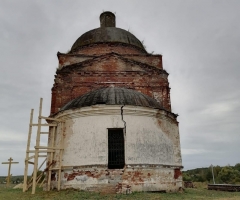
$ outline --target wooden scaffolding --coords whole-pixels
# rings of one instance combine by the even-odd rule
[[[34,110],[31,108],[30,119],[28,137],[27,143],[25,163],[24,177],[23,188],[23,192],[26,192],[32,186],[32,194],[35,194],[36,187],[39,182],[44,175],[46,176],[46,179],[44,178],[39,186],[42,186],[44,182],[47,183],[46,191],[50,191],[51,178],[52,172],[57,173],[57,189],[60,190],[61,176],[62,159],[63,147],[63,133],[64,121],[58,119],[47,117],[42,116],[42,104],[43,100],[41,97],[40,101],[38,123],[34,124],[33,121],[33,116]],[[32,128],[37,125],[36,143],[34,147],[34,150],[30,150],[31,139],[32,133]],[[48,146],[40,146],[40,140],[42,134],[48,134]],[[33,172],[31,177],[28,181],[28,168],[29,164],[33,164]],[[41,132],[41,127],[49,127],[48,132]],[[46,167],[39,175],[38,172],[44,164],[46,162]],[[44,157],[44,161],[39,165],[39,158],[41,158]],[[55,154],[57,153],[58,160],[54,160]],[[42,121],[44,118],[48,123],[43,124]],[[57,133],[59,134],[58,138],[58,142],[56,142]]]

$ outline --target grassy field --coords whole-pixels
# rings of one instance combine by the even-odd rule
[[[214,191],[210,191],[206,189],[202,186],[195,188],[189,188],[180,193],[156,193],[138,192],[127,195],[111,194],[104,194],[98,193],[88,192],[73,190],[64,190],[59,192],[57,191],[44,192],[41,188],[38,188],[35,195],[32,195],[30,191],[23,193],[21,189],[17,189],[7,188],[4,185],[0,184],[0,200],[29,200],[27,199],[35,200],[39,200],[43,199],[50,200],[68,200],[91,199],[101,199],[110,200],[114,199],[143,200],[147,199],[148,200],[179,200],[177,199],[186,200],[194,200],[198,199],[207,200],[209,199],[214,200],[214,199],[219,200],[240,200],[240,192],[230,192]]]

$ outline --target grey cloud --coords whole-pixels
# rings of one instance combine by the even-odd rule
[[[24,160],[28,128],[30,109],[35,108],[35,122],[38,110],[39,98],[43,96],[43,115],[47,116],[50,110],[51,92],[55,71],[58,64],[56,55],[57,51],[67,52],[78,37],[86,31],[99,27],[99,15],[104,10],[116,11],[117,27],[129,30],[139,39],[144,41],[148,51],[163,55],[163,67],[170,73],[169,78],[171,89],[172,111],[179,114],[181,145],[183,152],[183,164],[186,169],[197,167],[205,167],[211,164],[220,165],[234,164],[240,162],[238,157],[240,138],[240,102],[239,76],[240,28],[238,21],[240,17],[239,9],[240,1],[210,0],[193,1],[189,0],[153,1],[121,1],[121,3],[109,1],[74,1],[70,3],[66,1],[53,1],[49,2],[24,0],[20,2],[16,1],[1,1],[0,12],[0,30],[2,34],[0,40],[1,47],[0,52],[1,71],[0,76],[0,108],[1,112],[0,119],[0,160],[3,162],[11,156],[21,162],[18,167],[13,169],[13,174],[23,174]],[[6,169],[0,166],[0,175],[6,175]]]

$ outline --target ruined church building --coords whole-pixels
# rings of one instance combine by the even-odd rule
[[[49,147],[53,143],[58,144],[62,139],[63,143],[63,151],[57,150],[54,155],[48,155],[48,159],[55,160],[53,168],[60,169],[60,176],[52,170],[51,177],[51,188],[57,187],[57,181],[60,180],[60,189],[74,188],[83,190],[122,193],[129,193],[133,191],[178,191],[182,186],[182,178],[181,173],[182,165],[179,132],[177,115],[171,112],[170,91],[167,72],[162,67],[162,56],[147,53],[142,43],[130,32],[116,27],[115,16],[112,12],[103,12],[100,16],[100,27],[86,32],[77,39],[68,53],[58,53],[59,65],[55,75],[54,84],[52,88],[51,117],[55,119],[64,121],[64,126],[56,128],[56,134],[53,140],[49,137],[48,143]]]

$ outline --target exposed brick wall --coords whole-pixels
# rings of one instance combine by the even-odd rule
[[[84,54],[89,55],[100,55],[113,52],[120,54],[146,54],[146,51],[143,50],[135,46],[129,45],[130,44],[118,43],[102,43],[98,44],[95,44],[84,46],[70,53]]]
[[[175,173],[176,169],[171,168],[162,166],[146,165],[144,167],[137,165],[122,169],[107,169],[106,167],[94,166],[87,167],[83,168],[78,168],[76,167],[72,170],[65,170],[62,176],[62,189],[71,188],[73,187],[90,191],[97,191],[103,193],[117,193],[128,194],[134,191],[168,191],[166,192],[173,191],[177,192],[181,187],[181,173],[178,174],[178,177],[175,177]],[[56,174],[52,178],[51,186],[56,188],[57,180],[57,176]]]
[[[152,66],[156,67],[160,69],[163,69],[162,64],[162,56],[160,55],[149,55],[131,54],[121,54],[113,53],[113,52],[101,55],[95,56],[97,55],[91,55],[93,56],[82,54],[63,54],[58,52],[59,65],[59,69],[66,66],[71,65],[85,61],[87,62],[91,62],[90,61],[98,58],[98,60],[104,59],[106,57],[110,55],[121,56],[119,57],[124,58],[130,61],[135,61],[139,62]]]
[[[114,44],[103,44],[96,44],[81,48],[76,52],[72,52],[69,54],[62,54],[58,53],[59,63],[60,66],[56,73],[55,80],[52,90],[52,95],[51,114],[55,113],[68,102],[73,99],[90,91],[103,87],[115,86],[128,88],[136,90],[156,99],[165,109],[171,111],[170,94],[170,90],[168,80],[168,74],[162,67],[162,55],[153,55],[145,53],[141,50],[130,45]]]
[[[178,168],[174,170],[174,178],[177,179],[182,175],[181,169]]]

